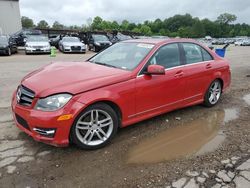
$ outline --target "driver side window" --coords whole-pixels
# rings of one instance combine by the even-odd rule
[[[160,65],[166,68],[170,68],[178,66],[181,64],[180,61],[180,55],[179,48],[177,43],[172,43],[174,44],[169,44],[162,47],[155,53],[151,59],[150,58],[149,64],[153,64]]]

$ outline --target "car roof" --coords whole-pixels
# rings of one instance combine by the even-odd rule
[[[145,39],[135,39],[123,41],[124,42],[130,42],[145,43],[151,44],[158,45],[165,43],[180,42],[188,42],[197,43],[197,41],[193,39],[179,38],[170,38],[166,39],[165,37],[165,39],[155,38],[149,38]]]

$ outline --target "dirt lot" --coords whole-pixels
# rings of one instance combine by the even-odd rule
[[[168,113],[123,129],[119,130],[118,134],[110,145],[102,149],[93,151],[85,151],[72,146],[65,148],[58,148],[39,143],[17,129],[13,123],[11,114],[10,101],[13,90],[17,87],[21,78],[29,72],[52,61],[81,61],[90,57],[92,53],[82,54],[59,54],[54,58],[44,55],[29,55],[19,54],[8,57],[0,56],[0,175],[0,187],[165,187],[185,175],[188,170],[199,172],[213,170],[217,170],[222,168],[221,160],[236,156],[243,160],[250,159],[250,56],[250,47],[230,47],[226,57],[231,61],[232,77],[232,86],[223,96],[219,104],[212,108],[206,108],[200,105]],[[216,183],[213,179],[208,179],[203,186],[210,187]],[[236,183],[231,183],[229,187],[234,187]]]

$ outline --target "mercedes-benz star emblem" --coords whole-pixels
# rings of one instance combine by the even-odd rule
[[[21,98],[21,90],[22,89],[18,88],[16,95],[17,102],[19,103]]]

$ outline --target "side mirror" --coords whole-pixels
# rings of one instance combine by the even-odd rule
[[[152,75],[165,75],[165,68],[163,66],[159,65],[149,65],[147,68],[147,72],[145,73]]]

